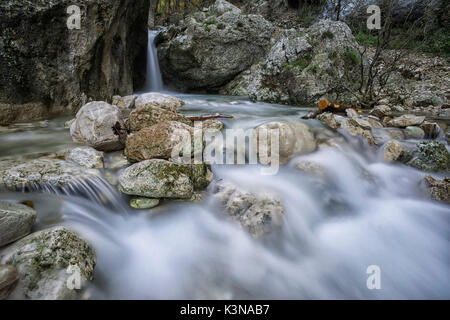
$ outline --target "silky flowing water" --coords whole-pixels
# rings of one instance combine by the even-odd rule
[[[380,154],[355,138],[345,137],[347,142],[336,148],[328,148],[295,158],[275,175],[262,176],[258,165],[212,165],[215,178],[226,180],[254,193],[269,192],[279,195],[285,209],[285,219],[281,230],[256,241],[235,222],[226,217],[211,195],[214,183],[208,189],[202,203],[167,201],[152,210],[133,210],[128,205],[128,199],[104,179],[95,179],[60,189],[48,188],[43,191],[27,193],[0,193],[0,199],[32,200],[38,213],[36,230],[56,225],[64,225],[76,231],[92,245],[97,255],[95,279],[87,289],[87,296],[96,299],[229,299],[280,298],[333,299],[356,298],[381,299],[450,298],[450,207],[426,199],[420,183],[425,174],[403,165],[383,163]],[[180,110],[187,114],[225,113],[235,115],[235,120],[224,120],[225,128],[251,128],[272,120],[299,120],[309,109],[253,102],[237,97],[174,94],[187,103]],[[0,133],[1,156],[8,156],[61,150],[73,144],[64,123],[68,117],[3,129]],[[326,169],[331,181],[324,192],[311,177],[295,168],[295,163],[301,159],[316,161]],[[365,272],[370,265],[379,265],[381,272],[381,290],[369,290],[366,284],[369,275]],[[316,132],[325,129],[317,120],[303,121]],[[337,131],[328,135],[341,136]]]

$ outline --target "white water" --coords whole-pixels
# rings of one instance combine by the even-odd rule
[[[0,199],[33,200],[39,215],[35,230],[63,224],[76,231],[91,243],[97,253],[95,280],[88,289],[92,298],[148,299],[217,298],[229,299],[266,298],[342,299],[347,298],[389,299],[450,298],[450,207],[427,200],[422,194],[420,182],[425,174],[403,165],[383,163],[377,154],[355,140],[350,140],[339,149],[327,149],[294,159],[274,176],[261,176],[258,166],[212,166],[215,176],[232,182],[255,193],[269,191],[279,194],[285,209],[285,220],[281,230],[260,241],[254,240],[236,223],[227,219],[216,202],[207,194],[203,203],[166,202],[151,211],[138,211],[128,208],[128,199],[105,181],[99,180],[76,184],[60,190],[48,187],[47,193],[0,193]],[[297,120],[306,113],[307,109],[251,102],[234,97],[178,95],[187,102],[181,110],[187,114],[222,113],[233,114],[236,119],[223,121],[228,128],[250,128],[275,119]],[[13,154],[37,152],[41,146],[36,141],[47,141],[45,149],[59,149],[70,140],[70,135],[61,135],[64,118],[47,123],[44,129],[38,125],[0,133],[0,142],[13,146]],[[325,186],[297,170],[293,164],[300,159],[313,160],[324,166],[330,178]],[[366,268],[377,264],[381,269],[381,290],[368,290]],[[323,128],[316,120],[305,121],[317,133],[339,135]]]
[[[155,45],[155,38],[159,31],[148,30],[148,39],[147,62],[147,75],[145,87],[145,91],[149,92],[150,91],[161,91],[163,88],[163,83],[160,70],[159,65],[157,54],[157,49]]]

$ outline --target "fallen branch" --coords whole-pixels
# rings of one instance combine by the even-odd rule
[[[211,115],[192,116],[186,116],[186,118],[192,121],[203,121],[211,119],[234,119],[234,117],[235,116],[216,113],[217,114]]]

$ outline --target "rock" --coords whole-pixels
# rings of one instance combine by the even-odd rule
[[[331,128],[335,129],[339,128],[340,125],[337,122],[335,118],[335,115],[332,113],[326,112],[328,113],[323,113],[319,115],[317,119],[324,124],[330,127]]]
[[[66,121],[64,126],[65,128],[69,128],[69,130],[71,126],[76,120],[76,118],[75,118],[73,119],[72,119],[68,121]]]
[[[392,114],[392,111],[390,107],[386,105],[378,105],[374,107],[369,113],[371,115],[378,116],[376,117],[382,118],[386,116],[388,116]]]
[[[396,140],[404,140],[405,136],[402,130],[401,129],[393,128],[373,128],[371,131],[374,138],[374,141],[376,145],[382,145],[389,141],[393,139]]]
[[[340,126],[345,131],[352,136],[362,136],[370,144],[374,144],[375,142],[370,130],[368,129],[370,125],[371,124],[367,121],[362,122],[360,121],[355,121],[358,120],[364,120],[362,119],[347,119],[341,123]]]
[[[36,1],[14,0],[0,3],[0,83],[5,84],[0,87],[0,125],[5,125],[15,122],[25,122],[63,114],[73,114],[87,101],[108,99],[116,93],[123,95],[130,94],[145,82],[145,67],[147,43],[147,30],[145,22],[148,16],[149,0],[127,0],[120,2],[113,0],[82,0],[75,2],[70,0],[48,1]],[[68,30],[67,23],[72,16],[66,10],[75,4],[80,7],[82,16],[81,29]]]
[[[378,120],[380,119],[373,119],[376,117],[370,116],[367,118],[367,122],[368,120],[370,127],[371,125],[371,128],[379,129],[384,127],[382,123]]]
[[[175,110],[179,108],[185,104],[182,100],[172,96],[165,94],[153,92],[149,92],[140,96],[135,100],[135,104],[136,108],[147,106],[157,107],[164,108],[170,110]]]
[[[99,169],[103,168],[104,157],[103,152],[100,152],[90,147],[77,147],[66,152],[65,157],[66,160],[72,161],[76,163],[81,166],[88,168],[94,168]]]
[[[159,205],[160,200],[158,199],[153,199],[140,197],[138,198],[132,198],[130,201],[130,205],[132,208],[139,209],[151,209]]]
[[[406,114],[399,117],[396,117],[389,121],[387,122],[388,126],[395,127],[401,127],[416,126],[420,125],[424,122],[425,118],[424,116],[417,116],[410,114]]]
[[[315,162],[307,160],[303,160],[296,163],[296,168],[301,171],[310,175],[315,176],[321,178],[325,178],[326,176],[326,170],[319,164]]]
[[[359,118],[359,116],[358,112],[354,109],[350,108],[351,109],[346,109],[346,115],[350,118]]]
[[[238,222],[255,238],[260,238],[281,227],[284,219],[284,208],[280,201],[275,195],[258,193],[257,195],[241,189],[233,184],[221,181],[215,185],[215,198],[219,200],[224,208],[225,213],[233,219]]]
[[[223,124],[221,121],[213,119],[209,119],[202,122],[202,127],[204,131],[208,130],[217,131],[221,131],[223,128]]]
[[[260,154],[260,162],[266,165],[270,164],[271,150],[271,141],[270,130],[279,130],[279,163],[284,164],[286,163],[295,156],[310,153],[316,150],[316,143],[313,135],[307,125],[301,123],[282,121],[274,121],[261,125],[256,128],[256,132],[254,137],[255,141],[255,146],[258,146],[258,152],[263,145],[265,147],[268,153],[268,159],[262,159]]]
[[[424,179],[425,184],[427,188],[428,193],[431,198],[431,199],[445,203],[450,204],[450,178],[446,178],[442,180],[438,180],[429,175],[427,175]]]
[[[15,243],[0,254],[0,263],[11,265],[18,269],[20,280],[16,287],[11,293],[10,298],[15,299],[31,299],[54,300],[75,299],[79,297],[80,290],[70,290],[67,284],[72,272],[73,274],[77,268],[80,273],[82,283],[87,280],[92,280],[96,261],[95,253],[89,244],[73,232],[63,227],[55,227],[34,233]]]
[[[357,118],[353,118],[348,121],[354,126],[358,126],[365,130],[369,130],[372,128],[371,124],[367,119]],[[341,126],[342,128],[342,125]]]
[[[396,140],[391,140],[385,145],[384,150],[384,159],[388,162],[398,161],[408,153],[408,151],[401,143]]]
[[[417,149],[413,153],[413,158],[406,164],[423,171],[436,172],[441,172],[450,171],[450,153],[446,148],[444,144],[432,141],[428,142],[421,142],[417,144]]]
[[[442,131],[440,127],[437,123],[426,121],[422,123],[420,127],[424,132],[425,134],[425,138],[430,139],[435,139],[439,137]]]
[[[30,233],[36,219],[36,211],[30,207],[20,204],[14,204],[0,201],[0,247],[15,241],[24,237]]]
[[[71,125],[70,132],[74,141],[80,143],[84,143],[98,150],[105,151],[114,151],[123,149],[123,145],[119,140],[119,136],[114,134],[113,127],[116,123],[121,121],[120,115],[120,111],[117,107],[101,101],[95,101],[84,105],[78,112],[76,116],[76,121]]]
[[[158,46],[158,53],[162,75],[165,82],[183,91],[215,90],[219,87],[224,85],[265,55],[270,43],[271,37],[274,31],[274,27],[260,15],[243,15],[241,11],[225,1],[219,0],[210,7],[207,13],[198,12],[185,18],[183,27],[179,29],[175,36],[171,38],[162,34],[161,38],[165,41]]]
[[[112,104],[117,106],[119,109],[121,118],[127,118],[132,110],[135,108],[135,100],[139,97],[136,95],[128,95],[130,96],[120,97],[116,97],[116,101],[114,101],[114,99]]]
[[[417,139],[415,140],[423,139],[425,135],[425,133],[420,127],[414,126],[407,126],[405,130],[405,134],[408,139]]]
[[[192,122],[182,115],[177,112],[178,108],[185,104],[183,101],[174,97],[168,95],[156,93],[149,93],[143,95],[136,99],[135,106],[136,104],[136,109],[131,112],[127,124],[128,128],[132,131],[138,131],[144,128],[149,127],[164,121],[177,121],[191,126]]]
[[[19,275],[17,270],[15,267],[7,265],[0,265],[0,300],[3,300],[7,298],[16,285],[19,279]]]
[[[344,83],[357,91],[357,85],[360,74],[360,58],[358,52],[358,46],[352,35],[350,28],[343,22],[327,20],[323,20],[316,23],[307,29],[299,31],[295,29],[281,31],[280,35],[262,60],[257,62],[221,89],[221,93],[233,95],[247,95],[253,100],[294,105],[314,105],[319,99],[326,98],[330,101],[338,101],[343,105],[355,103],[356,98],[340,85]]]
[[[189,198],[192,196],[194,189],[198,189],[206,187],[212,179],[212,174],[205,164],[192,165],[176,164],[165,160],[157,159],[153,159],[140,162],[133,165],[124,170],[119,178],[119,190],[125,194],[151,198]]]
[[[400,105],[395,105],[391,107],[391,110],[394,112],[401,113],[405,111],[403,107]]]
[[[4,159],[0,160],[0,185],[10,190],[15,190],[25,188],[36,189],[34,188],[47,186],[56,187],[62,187],[72,183],[76,183],[81,180],[99,176],[99,172],[94,169],[88,169],[80,166],[72,162],[56,159],[17,159]]]
[[[110,169],[118,169],[122,168],[131,164],[126,156],[121,152],[116,152],[118,153],[114,153],[108,154],[108,155],[105,160],[105,168]]]
[[[190,146],[191,154],[194,150],[193,145],[193,128],[180,122],[171,121],[159,123],[147,128],[143,129],[129,137],[126,142],[126,153],[128,158],[137,161],[149,160],[154,158],[171,159],[174,148],[179,148],[178,150],[183,151],[186,144]]]

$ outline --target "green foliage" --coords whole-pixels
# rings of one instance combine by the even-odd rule
[[[309,66],[312,60],[312,58],[310,55],[307,55],[300,57],[293,61],[289,63],[287,62],[283,63],[282,68],[285,69],[292,70],[290,69],[295,69],[302,70]]]
[[[359,54],[356,50],[352,49],[350,50],[346,50],[344,53],[344,59],[346,63],[354,65],[359,65],[361,61],[359,55]]]
[[[359,44],[363,46],[376,46],[377,44],[377,36],[369,32],[360,29],[356,35],[355,38],[358,43]]]
[[[325,31],[324,33],[322,33],[321,37],[324,39],[332,39],[334,38],[334,34],[329,30]]]

